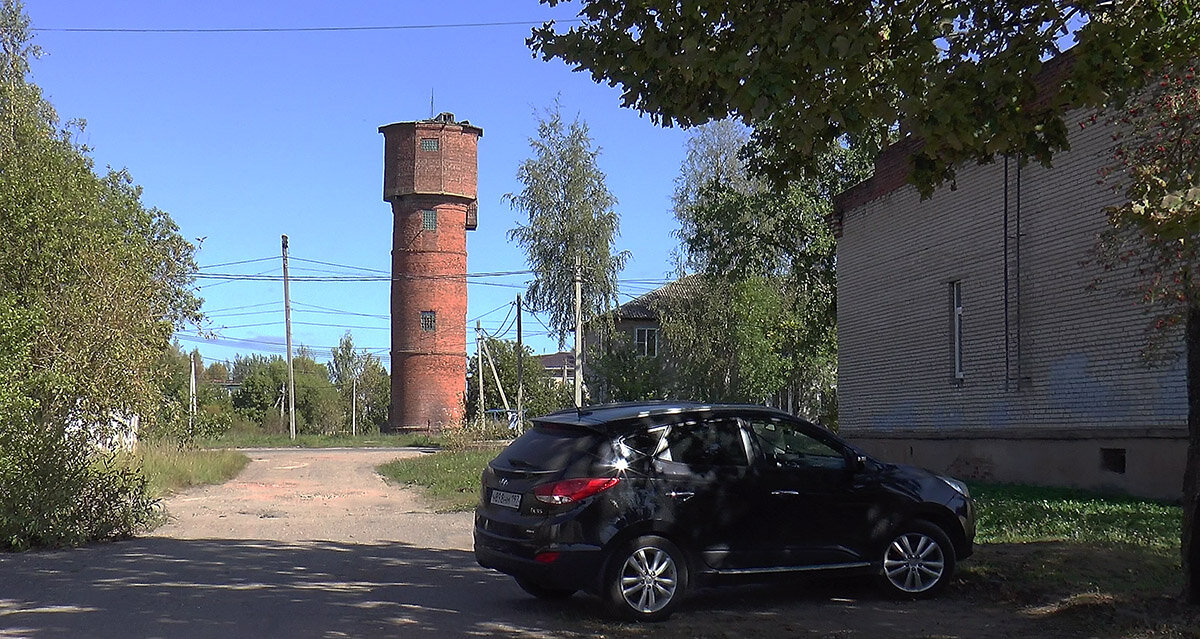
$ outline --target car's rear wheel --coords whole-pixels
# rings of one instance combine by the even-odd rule
[[[915,520],[901,527],[894,535],[884,551],[880,576],[880,582],[891,594],[902,597],[929,597],[940,591],[952,577],[955,567],[955,551],[946,534],[937,526],[925,521]]]
[[[668,618],[685,594],[688,576],[685,558],[679,548],[665,538],[651,535],[637,538],[619,548],[611,555],[606,574],[606,596],[610,609],[620,618],[638,621],[657,621]]]
[[[574,594],[577,590],[548,587],[536,581],[530,580],[526,578],[518,577],[515,579],[519,587],[527,593],[539,599],[555,600],[568,598]]]

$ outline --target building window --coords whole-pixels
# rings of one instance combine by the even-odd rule
[[[426,231],[433,231],[437,229],[437,212],[435,209],[421,210],[422,218],[422,228]]]
[[[950,282],[951,320],[953,364],[954,378],[958,381],[964,380],[963,353],[963,306],[961,286],[961,281]]]
[[[658,335],[659,329],[655,328],[637,328],[635,333],[636,349],[638,354],[642,356],[651,357],[657,356]]]
[[[420,315],[420,323],[422,331],[436,331],[436,311],[422,311]]]
[[[439,139],[438,138],[422,138],[420,142],[420,147],[422,151],[431,151],[435,152],[440,150]]]

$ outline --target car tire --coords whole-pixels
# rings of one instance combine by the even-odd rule
[[[933,596],[940,592],[952,578],[956,566],[955,550],[947,535],[940,527],[923,520],[914,520],[903,525],[893,534],[882,555],[879,579],[881,586],[891,595],[902,598],[925,598]]]
[[[535,581],[520,577],[515,578],[519,587],[527,593],[539,599],[550,600],[559,600],[571,597],[577,591],[573,589],[565,589],[549,587]]]
[[[677,546],[663,537],[650,535],[640,537],[618,547],[610,554],[605,576],[605,598],[612,614],[622,619],[643,622],[660,621],[669,617],[685,595],[689,576],[685,557]]]

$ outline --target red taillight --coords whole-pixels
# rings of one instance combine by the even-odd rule
[[[611,488],[619,482],[619,478],[613,477],[611,478],[585,478],[564,480],[539,486],[534,489],[534,493],[537,500],[549,504],[560,505],[573,503]]]
[[[535,555],[534,560],[539,563],[546,564],[554,563],[559,558],[561,553],[557,552],[542,552]]]

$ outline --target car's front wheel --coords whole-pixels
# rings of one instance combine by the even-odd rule
[[[929,597],[941,590],[951,578],[955,568],[955,551],[946,534],[938,526],[917,519],[901,527],[894,536],[884,551],[880,576],[881,584],[894,595],[904,597]]]
[[[658,621],[667,618],[681,601],[686,590],[688,575],[686,561],[680,549],[665,538],[652,535],[637,538],[619,548],[611,555],[606,574],[606,598],[610,608],[618,617],[636,621]]]

